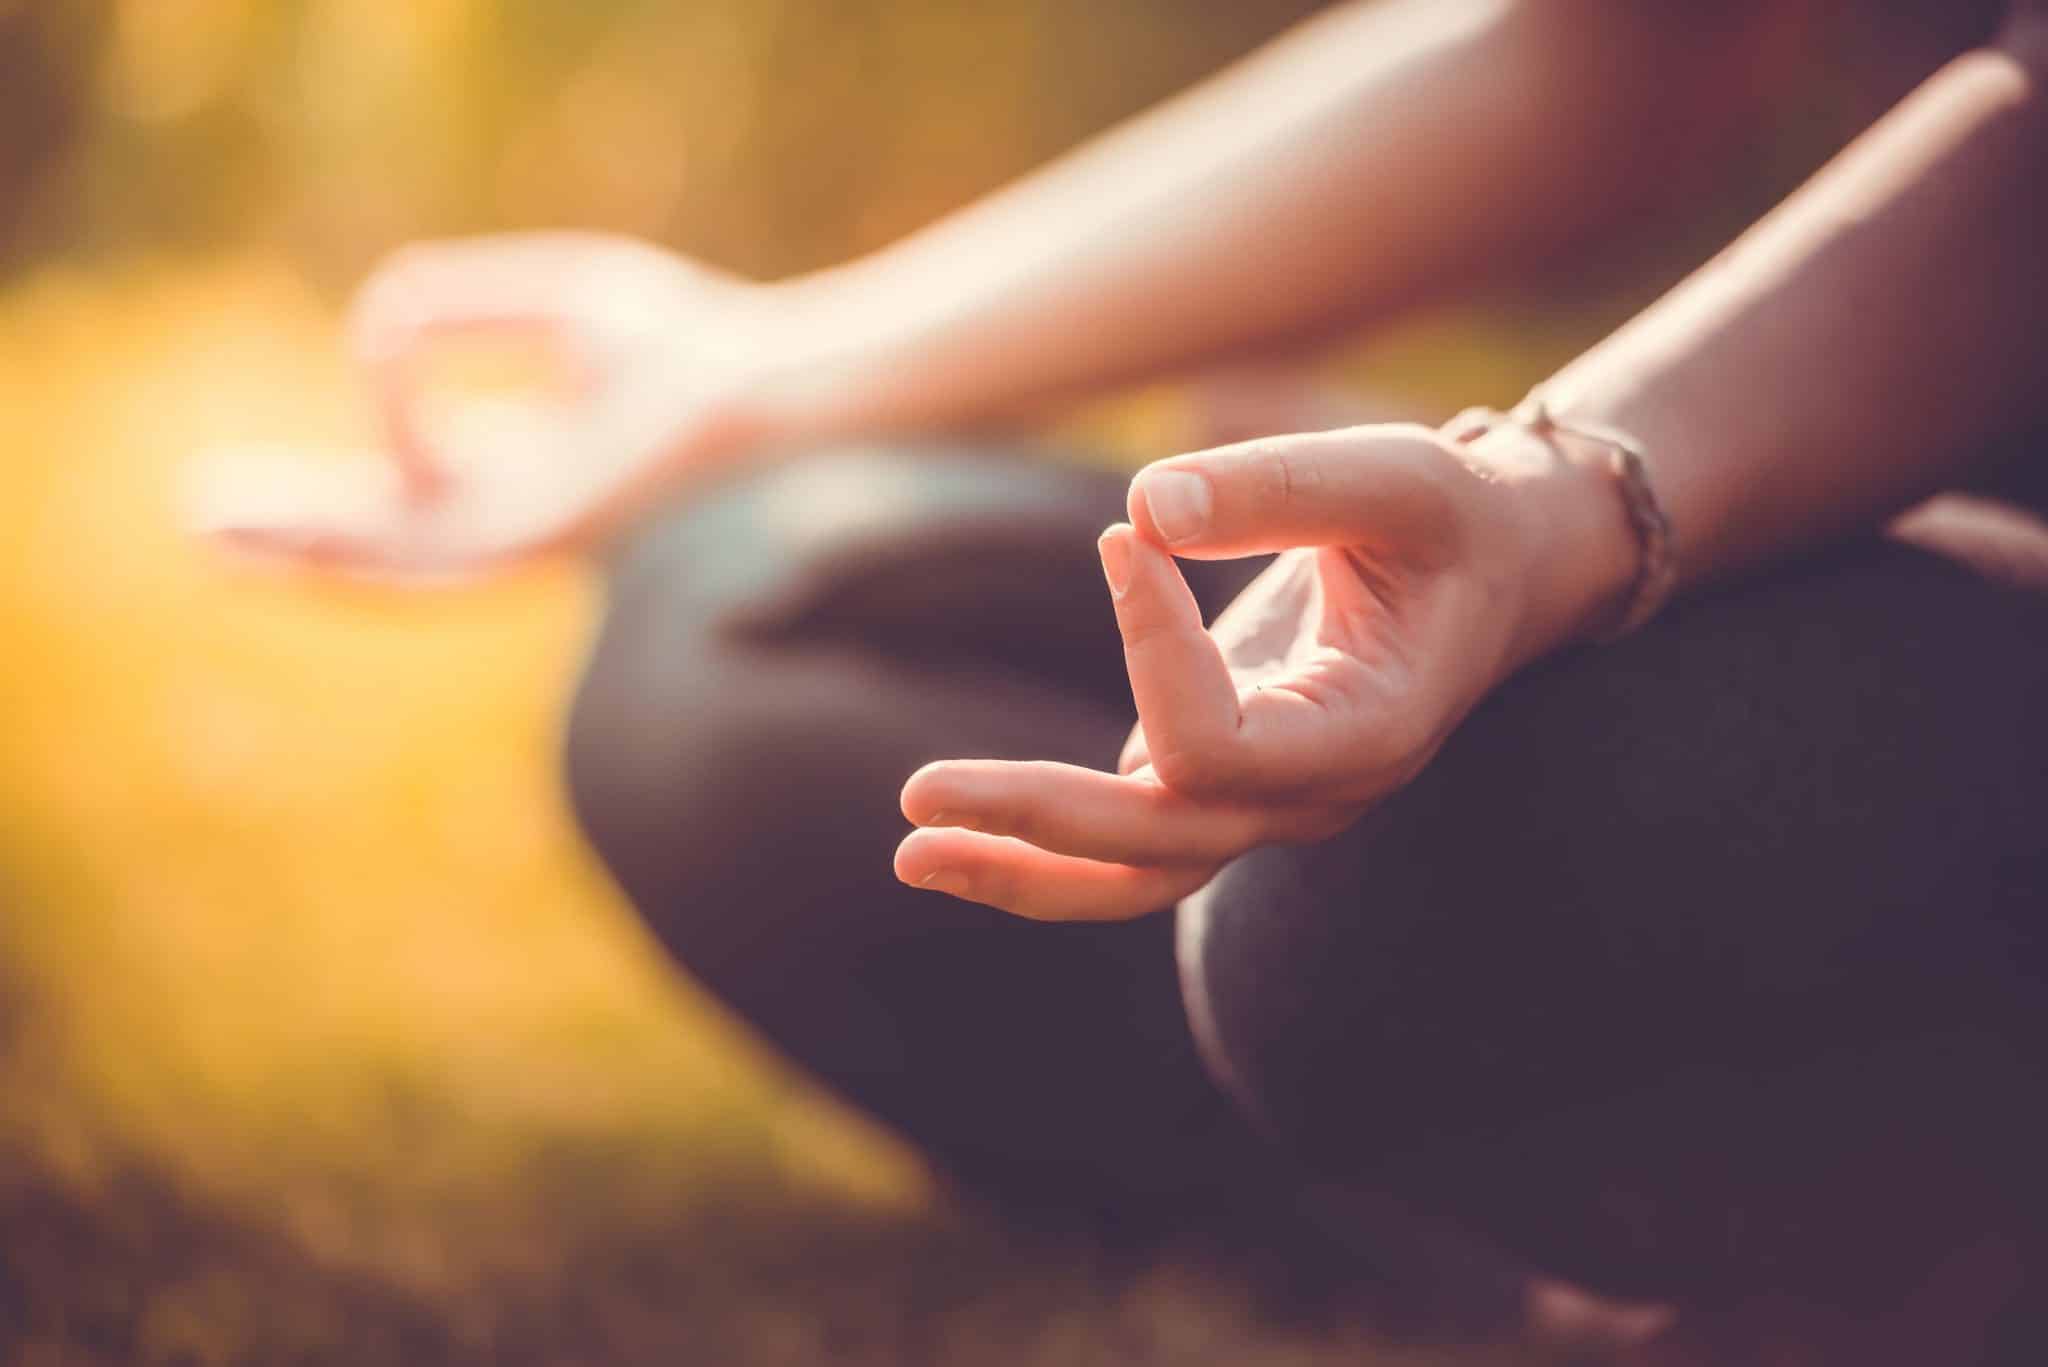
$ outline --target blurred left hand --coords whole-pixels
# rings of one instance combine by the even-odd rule
[[[274,451],[219,451],[195,468],[188,512],[200,531],[242,552],[362,575],[402,579],[471,575],[535,554],[595,543],[657,493],[694,474],[804,433],[787,377],[826,371],[808,362],[820,329],[796,314],[791,291],[735,279],[646,243],[596,234],[534,233],[409,246],[375,270],[351,303],[348,337],[379,417],[384,461],[346,466],[313,463]],[[550,402],[469,402],[447,424],[429,422],[430,364],[449,340],[463,337],[520,341],[545,352],[568,377]]]
[[[1051,762],[943,761],[919,770],[902,791],[904,814],[920,827],[901,843],[895,869],[903,881],[1042,919],[1120,919],[1165,907],[1203,886],[1225,862],[1259,844],[1325,839],[1417,774],[1472,706],[1521,663],[1576,633],[1625,578],[1632,551],[1618,515],[1596,520],[1612,493],[1530,434],[1511,429],[1472,448],[1420,427],[1375,426],[1261,441],[1161,462],[1139,473],[1130,495],[1131,524],[1110,527],[1099,543],[1140,722],[1119,775]],[[1207,631],[1173,556],[1221,558],[1283,551]],[[1554,554],[1558,534],[1602,525],[1616,543]]]

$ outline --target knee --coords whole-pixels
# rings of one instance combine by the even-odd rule
[[[1341,942],[1343,916],[1332,893],[1331,866],[1346,854],[1341,841],[1323,848],[1261,848],[1233,862],[1177,911],[1177,957],[1189,1027],[1212,1079],[1270,1138],[1313,1163],[1359,1137],[1334,1134],[1365,1097],[1387,1098],[1386,1105],[1413,1116],[1413,1100],[1392,1098],[1392,1061],[1379,1046],[1404,1027],[1388,1019],[1387,956],[1356,954]],[[1388,1029],[1366,1025],[1376,1015]]]
[[[563,774],[569,805],[588,842],[638,905],[673,900],[677,843],[704,829],[703,816],[716,808],[708,801],[731,757],[717,752],[733,729],[716,677],[722,673],[718,605],[694,598],[648,575],[611,598],[576,687],[563,736]]]
[[[811,893],[800,864],[824,866],[893,830],[904,734],[916,729],[877,680],[899,655],[945,634],[929,624],[951,620],[940,592],[973,601],[989,571],[987,547],[1006,528],[1055,521],[1092,526],[1091,487],[1032,475],[1019,461],[907,450],[821,451],[756,472],[666,511],[623,544],[609,570],[607,607],[568,714],[563,761],[570,805],[594,849],[665,941],[697,958],[728,907],[755,900],[765,886]],[[794,833],[802,834],[808,861],[789,858]]]
[[[762,764],[761,744],[774,733],[772,653],[750,640],[744,624],[803,579],[815,554],[798,519],[790,514],[789,486],[803,474],[801,468],[747,478],[666,510],[622,543],[608,567],[605,609],[575,690],[563,736],[563,770],[569,804],[588,840],[632,899],[644,909],[686,902],[695,871],[713,866],[708,856],[738,831],[733,816],[751,767]]]
[[[1792,1037],[1869,1038],[1899,1030],[1910,1005],[1933,1023],[1984,1018],[2001,1002],[2025,1002],[2038,938],[2015,933],[2042,872],[2039,690],[2048,685],[2043,599],[2004,592],[1913,551],[1857,549],[1788,579],[1685,605],[1671,619],[1608,651],[1561,659],[1504,689],[1473,715],[1424,774],[1338,838],[1315,847],[1262,849],[1234,863],[1184,910],[1179,953],[1191,1020],[1220,1081],[1272,1127],[1318,1142],[1382,1152],[1408,1113],[1482,1126],[1631,1087],[1685,1065],[1768,1064]]]
[[[2048,680],[2040,601],[2003,593],[1912,553],[1885,550],[1820,566],[1798,580],[1699,602],[1613,651],[1556,661],[1486,704],[1416,782],[1325,846],[1262,850],[1236,862],[1181,911],[1179,957],[1191,1027],[1218,1082],[1287,1148],[1326,1176],[1386,1181],[1560,1270],[1619,1291],[1739,1285],[1752,1254],[1820,1278],[1877,1185],[1806,1155],[1865,1152],[1903,1103],[1894,1088],[1931,1071],[1914,1061],[1844,1067],[1842,1057],[1966,1035],[2002,1049],[2040,1008],[2023,898],[2040,884],[2038,695]],[[1988,1113],[2011,1091],[1971,1078],[1952,1087]],[[1931,1139],[1925,1172],[1970,1170]],[[1754,1228],[1726,1244],[1715,1221],[1739,1209]],[[1870,1235],[1871,1284],[1898,1248]],[[1660,1256],[1639,1256],[1652,1230]]]

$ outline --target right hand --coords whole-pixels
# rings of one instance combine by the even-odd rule
[[[1225,862],[1261,844],[1312,842],[1332,836],[1421,770],[1472,707],[1517,669],[1606,621],[1630,584],[1639,554],[1607,472],[1557,443],[1511,423],[1469,443],[1414,425],[1382,425],[1272,438],[1155,462],[1134,479],[1128,503],[1132,526],[1112,526],[1099,543],[1140,725],[1117,775],[1050,761],[966,759],[929,763],[905,783],[901,809],[915,825],[895,856],[901,880],[1038,919],[1124,919],[1168,906],[1204,885]],[[1207,628],[1176,560],[1233,558],[1275,552],[1279,555]]]
[[[199,470],[192,513],[204,532],[241,551],[378,577],[447,577],[595,540],[663,486],[761,445],[802,435],[774,395],[804,339],[781,289],[724,276],[642,242],[594,234],[549,233],[426,244],[403,248],[372,273],[351,304],[347,337],[375,401],[387,462],[364,470],[323,467],[271,452],[219,452]],[[516,414],[469,426],[453,441],[423,420],[422,371],[439,341],[481,333],[534,341],[566,364],[574,391],[563,403],[518,406]]]

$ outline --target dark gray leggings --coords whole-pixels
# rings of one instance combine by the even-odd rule
[[[914,1139],[965,1184],[1031,1211],[1166,1229],[1308,1199],[1393,1227],[1415,1212],[1538,1266],[1614,1291],[1706,1304],[1772,1293],[1854,1300],[1895,1296],[1949,1250],[1993,1238],[2020,1258],[2042,1232],[2048,833],[2048,599],[1998,586],[1929,553],[1871,540],[1676,608],[1627,642],[1564,656],[1515,681],[1475,714],[1420,779],[1331,842],[1248,855],[1180,914],[1178,976],[1173,916],[1102,926],[1035,925],[893,882],[900,782],[941,756],[1046,757],[1111,766],[1132,715],[1092,539],[1122,509],[1122,479],[1029,460],[956,452],[859,450],[789,462],[665,512],[616,561],[610,610],[574,709],[567,762],[576,811],[625,890],[687,971],[826,1084]],[[1256,566],[1189,566],[1212,612]]]

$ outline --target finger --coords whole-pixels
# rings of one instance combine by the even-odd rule
[[[1429,473],[1443,468],[1436,433],[1418,426],[1389,424],[1264,439],[1163,460],[1145,468],[1134,479],[1126,502],[1131,523],[1147,538],[1183,557],[1232,558],[1299,547],[1352,544],[1403,529],[1415,518],[1441,515],[1442,498],[1433,496]]]
[[[368,460],[346,464],[316,463],[292,455],[239,448],[212,453],[189,469],[182,492],[186,527],[228,550],[257,559],[293,563],[375,577],[447,577],[462,567],[404,496],[388,468]]]
[[[1245,805],[1197,803],[1149,779],[1131,779],[1062,763],[968,760],[930,764],[913,775],[902,792],[902,810],[911,821],[923,827],[956,827],[1020,839],[1046,851],[1088,859],[1138,865],[1221,863],[1266,840],[1272,824],[1265,809]]]
[[[371,273],[350,304],[346,327],[351,349],[368,382],[383,442],[412,496],[423,499],[437,493],[449,479],[442,458],[417,418],[426,349],[438,339],[474,333],[521,332],[543,340],[583,381],[597,364],[597,343],[580,321],[602,303],[582,296],[589,290],[588,273],[574,269],[579,246],[572,238],[538,235],[419,245],[399,251]]]
[[[1128,736],[1119,756],[1117,771],[1122,774],[1129,775],[1150,765],[1150,756],[1141,725],[1134,725]]]
[[[1104,533],[1099,545],[1124,648],[1126,667],[1151,764],[1166,786],[1197,795],[1217,790],[1236,765],[1241,742],[1238,694],[1219,649],[1203,625],[1199,608],[1173,558],[1120,523]],[[1199,774],[1201,790],[1185,786],[1185,777]]]
[[[1099,921],[1129,919],[1168,907],[1201,887],[1214,875],[1214,868],[1145,868],[1087,860],[1047,852],[1017,840],[959,829],[921,829],[913,832],[900,844],[895,857],[895,874],[906,884],[988,905],[1037,921]]]
[[[1343,561],[1345,551],[1324,549],[1292,551],[1264,573],[1218,619],[1216,627],[1201,635],[1191,604],[1175,605],[1161,583],[1135,571],[1118,606],[1119,620],[1178,612],[1169,631],[1152,632],[1144,649],[1126,649],[1127,666],[1144,733],[1145,759],[1165,786],[1191,798],[1285,807],[1367,801],[1404,776],[1399,763],[1432,743],[1434,710],[1414,677],[1418,663],[1401,651],[1381,651],[1362,659],[1346,651],[1318,650],[1295,639],[1323,608],[1324,561]],[[1222,664],[1218,638],[1269,648],[1276,662],[1254,685],[1241,689]],[[1182,585],[1172,557],[1133,535],[1132,566],[1163,566],[1167,585]],[[1202,672],[1214,668],[1220,679],[1209,686],[1229,698],[1199,698]],[[1280,640],[1261,641],[1269,626],[1280,627]],[[1150,591],[1165,604],[1148,608],[1142,599]],[[1299,648],[1302,656],[1294,666],[1279,666]],[[1171,638],[1173,650],[1150,643]]]

